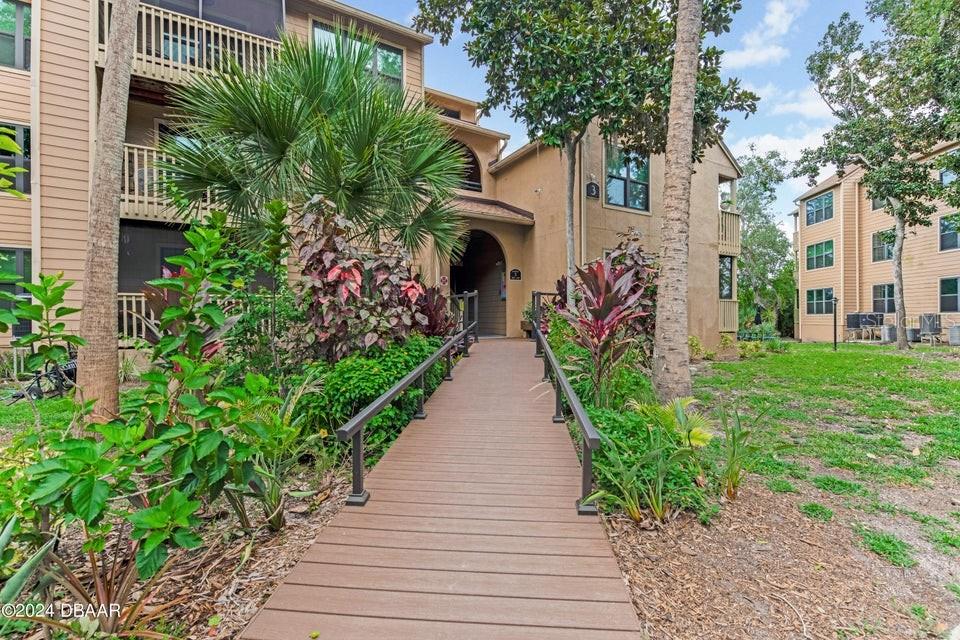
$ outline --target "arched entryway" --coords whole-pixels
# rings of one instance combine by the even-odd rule
[[[451,264],[451,290],[456,294],[478,290],[479,312],[479,334],[484,335],[506,335],[506,260],[500,243],[489,233],[479,230],[470,230],[465,252],[459,261]]]

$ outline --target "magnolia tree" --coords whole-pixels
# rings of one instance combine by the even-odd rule
[[[572,287],[576,264],[574,237],[574,201],[578,144],[592,124],[606,137],[617,141],[628,152],[643,156],[666,151],[674,56],[676,49],[677,3],[666,0],[418,0],[420,13],[415,20],[416,27],[438,33],[441,43],[449,44],[456,26],[470,37],[465,46],[470,62],[486,70],[487,97],[481,104],[482,112],[501,107],[526,126],[530,139],[563,150],[567,168],[566,201],[566,242],[568,287]],[[728,122],[719,112],[755,110],[756,95],[741,89],[736,79],[722,80],[720,70],[721,53],[716,47],[700,47],[703,34],[728,32],[732,14],[741,7],[739,0],[701,0],[703,19],[694,21],[690,52],[695,58],[690,77],[695,98],[690,98],[681,118],[690,124],[685,162],[678,164],[676,174],[688,187],[692,160],[700,158],[704,149],[718,141]],[[673,372],[690,383],[686,363],[686,317],[680,330],[663,336],[665,350],[678,354]],[[670,307],[681,311],[686,305],[686,264],[684,259],[670,275],[684,283],[671,289]],[[684,258],[688,239],[685,226],[680,224],[673,236]],[[680,217],[690,212],[682,184],[677,188]]]
[[[948,110],[939,101],[927,76],[913,73],[915,65],[906,61],[908,46],[900,37],[895,23],[888,23],[884,38],[868,44],[862,38],[863,26],[846,13],[829,26],[816,52],[807,59],[807,71],[817,90],[838,121],[819,147],[804,150],[794,174],[809,176],[812,185],[821,168],[832,165],[841,176],[855,167],[863,172],[862,181],[872,199],[883,201],[894,222],[893,271],[898,349],[908,349],[905,332],[906,322],[902,269],[904,242],[908,228],[929,225],[936,208],[933,201],[944,195],[945,190],[931,164],[931,159],[946,132]],[[873,10],[898,2],[872,2]]]

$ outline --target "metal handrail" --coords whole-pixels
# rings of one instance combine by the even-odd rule
[[[471,322],[475,324],[473,335],[474,341],[479,341],[479,332],[478,328],[479,316],[479,301],[478,290],[471,291],[460,294],[455,294],[450,296],[451,303],[456,302],[459,315],[459,325],[461,329],[466,328]],[[471,315],[471,301],[473,301],[473,310]]]
[[[561,365],[541,330],[542,296],[555,294],[533,291],[534,324],[533,333],[536,344],[536,356],[543,357],[544,365],[543,381],[550,381],[552,377],[555,399],[555,413],[552,420],[556,423],[566,423],[563,411],[563,397],[565,397],[570,411],[579,426],[582,439],[581,497],[576,503],[578,515],[596,515],[598,511],[595,504],[583,504],[584,499],[593,493],[593,452],[599,448],[602,441],[599,433],[594,426],[575,391],[564,373]]]
[[[418,409],[413,419],[425,419],[427,414],[424,409],[425,375],[429,370],[441,357],[445,357],[445,371],[444,380],[452,380],[452,357],[451,352],[462,340],[465,358],[469,355],[469,333],[475,330],[476,320],[451,337],[436,351],[412,371],[405,376],[336,431],[336,435],[341,442],[352,438],[352,490],[345,503],[352,506],[363,506],[369,500],[370,494],[364,488],[364,463],[363,428],[396,398],[416,381],[421,389],[421,393],[418,399]]]

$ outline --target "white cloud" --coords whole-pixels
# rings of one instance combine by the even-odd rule
[[[809,0],[768,0],[765,6],[765,12],[761,21],[740,39],[740,48],[725,52],[723,62],[726,67],[734,69],[778,63],[790,55],[789,51],[782,43],[782,39],[790,30],[797,18],[808,8]]]
[[[754,146],[757,153],[762,154],[775,150],[780,152],[786,159],[792,162],[798,160],[803,149],[816,146],[822,143],[823,135],[830,129],[825,127],[811,129],[799,135],[791,137],[786,137],[771,133],[767,133],[741,138],[729,146],[736,156],[749,153],[750,145]]]
[[[776,96],[772,100],[772,106],[771,113],[775,115],[798,115],[806,119],[819,120],[831,120],[835,117],[812,84],[802,89],[789,91]]]

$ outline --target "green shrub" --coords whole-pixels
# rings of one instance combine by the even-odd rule
[[[802,503],[798,508],[803,514],[812,519],[823,521],[831,521],[835,513],[830,509],[816,502]]]
[[[763,342],[743,341],[737,341],[737,351],[740,359],[749,359],[762,356],[764,355],[763,346]]]
[[[373,348],[364,353],[354,353],[333,364],[316,363],[308,367],[308,375],[324,379],[323,391],[303,398],[299,404],[305,416],[304,428],[306,432],[335,431],[362,409],[385,392],[442,346],[443,340],[437,337],[427,338],[415,333],[405,343],[388,345],[385,349]],[[421,391],[414,385],[366,425],[365,432],[366,459],[372,463],[378,459],[409,422],[416,411]],[[444,365],[442,359],[425,375],[425,388],[428,396],[442,381]]]
[[[773,353],[782,354],[787,352],[789,348],[789,343],[786,341],[778,337],[773,337],[763,343],[767,351]]]
[[[689,356],[691,360],[698,360],[703,358],[705,354],[705,350],[703,344],[697,336],[689,336],[688,340]]]

